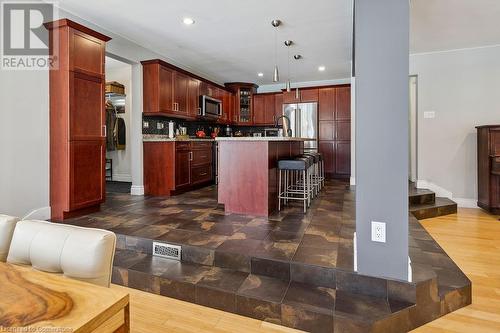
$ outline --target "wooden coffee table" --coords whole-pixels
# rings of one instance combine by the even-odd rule
[[[16,332],[15,327],[30,327],[29,332],[108,332],[125,333],[130,331],[129,314],[129,295],[122,291],[103,287],[65,277],[60,275],[41,272],[29,267],[0,263],[0,330],[9,326],[9,332]],[[24,332],[22,328],[18,331]]]

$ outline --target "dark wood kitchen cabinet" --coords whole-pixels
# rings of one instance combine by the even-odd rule
[[[253,113],[254,125],[260,125],[258,126],[267,125],[274,125],[276,118],[276,96],[282,94],[270,93],[265,93],[263,94],[257,94],[253,95]]]
[[[49,31],[51,50],[57,62],[57,67],[49,71],[50,117],[50,203],[52,220],[61,220],[99,209],[99,205],[105,200],[105,139],[106,135],[104,110],[105,72],[105,45],[110,38],[68,19],[67,18],[44,24]],[[53,40],[59,40],[58,49],[52,49]]]
[[[175,190],[180,190],[191,185],[191,156],[192,154],[189,143],[188,145],[176,143],[175,152]]]
[[[325,172],[328,178],[350,178],[351,169],[350,171],[351,163],[351,111],[350,107],[351,103],[350,90],[350,85],[335,86],[320,88],[318,92],[318,106],[319,152],[323,154],[325,166]]]
[[[500,214],[500,125],[492,125],[488,126],[480,126],[476,127],[477,131],[477,156],[478,178],[478,198],[477,205],[482,208],[494,214]]]
[[[189,117],[192,118],[197,118],[200,113],[199,99],[200,93],[200,81],[196,79],[192,78],[189,78],[188,84],[187,99],[187,112]]]
[[[208,184],[213,181],[213,164],[212,150],[213,145],[212,141],[165,141],[161,142],[143,142],[143,162],[145,195],[170,196]]]
[[[231,93],[224,87],[158,59],[151,60],[141,61],[143,68],[143,114],[153,116],[165,116],[179,118],[189,120],[194,120],[198,118],[200,114],[200,110],[199,99],[201,95],[206,95],[220,100],[223,104],[223,114],[218,123],[230,123],[231,118],[231,114],[224,112],[225,103],[232,103],[232,100],[226,95]]]
[[[253,125],[253,116],[254,118],[253,109],[253,95],[256,94],[258,86],[252,83],[231,82],[233,83],[226,83],[225,86],[228,90],[234,94],[234,106],[232,118],[232,123],[236,125]]]
[[[317,102],[318,100],[318,88],[302,88],[300,89],[299,90],[299,98],[297,98],[295,89],[291,89],[291,91],[290,92],[284,91],[283,94],[283,103],[286,104],[298,103],[313,102]]]

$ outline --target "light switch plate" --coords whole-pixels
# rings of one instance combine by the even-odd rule
[[[371,240],[375,242],[379,242],[384,243],[386,242],[386,223],[382,222],[371,221]]]
[[[424,114],[424,118],[427,119],[431,119],[435,118],[435,111],[425,111]]]

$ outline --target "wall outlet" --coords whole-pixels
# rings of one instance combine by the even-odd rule
[[[143,121],[143,128],[147,129],[148,127],[149,129],[149,122],[147,121]]]
[[[380,242],[385,243],[386,241],[386,223],[382,222],[371,221],[371,240],[375,242]]]
[[[158,122],[157,125],[157,130],[161,130],[164,129],[164,123],[162,122]]]
[[[424,115],[424,119],[431,119],[435,118],[435,111],[426,111],[422,114]]]

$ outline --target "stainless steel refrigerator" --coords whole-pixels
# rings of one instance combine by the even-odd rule
[[[317,103],[300,103],[296,104],[283,104],[283,115],[287,116],[290,120],[290,128],[292,132],[292,137],[310,138],[314,140],[304,142],[304,149],[310,151],[318,151],[318,112]]]

